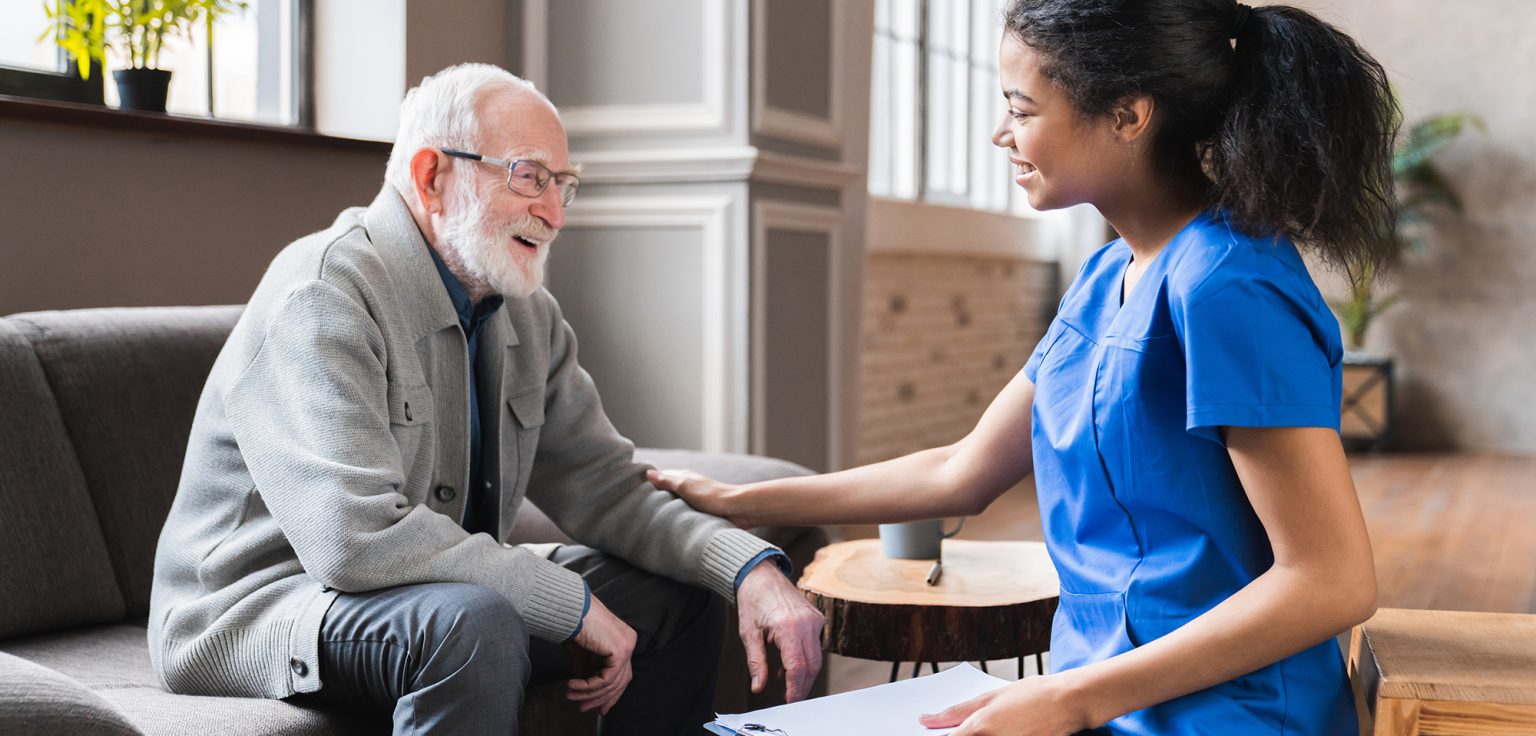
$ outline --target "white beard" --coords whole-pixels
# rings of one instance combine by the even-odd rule
[[[540,220],[529,214],[500,226],[491,221],[484,204],[472,194],[473,186],[461,186],[449,195],[449,211],[441,228],[439,240],[453,251],[464,270],[473,278],[489,286],[493,292],[509,298],[526,298],[543,286],[550,243],[556,234]],[[541,244],[536,253],[530,251],[523,245],[513,240],[513,236],[524,236]]]

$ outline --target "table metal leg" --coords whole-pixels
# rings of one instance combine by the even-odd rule
[[[900,662],[893,662],[891,667],[890,682],[895,682],[899,675],[899,670]]]
[[[921,661],[916,661],[914,665],[911,677],[915,678],[919,676],[920,672],[920,668],[922,663]]]
[[[987,662],[984,660],[979,661],[980,668],[983,673],[988,673]]]
[[[1035,656],[1037,667],[1037,674],[1044,674],[1043,654],[1037,652]]]

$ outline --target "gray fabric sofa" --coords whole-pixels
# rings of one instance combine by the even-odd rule
[[[388,720],[366,720],[357,714],[301,707],[284,701],[174,695],[161,688],[149,665],[145,629],[155,544],[175,491],[194,409],[211,364],[240,313],[239,306],[86,310],[17,314],[0,320],[0,457],[0,734],[285,734],[388,733]],[[769,458],[642,449],[640,459],[664,467],[690,467],[725,480],[741,482],[808,472],[798,466]],[[595,720],[575,713],[557,683],[530,692],[522,719],[526,734],[592,734]],[[718,683],[717,710],[736,713],[782,701],[782,689],[751,697],[733,615],[729,621]],[[799,570],[828,539],[821,529],[754,530],[786,550]],[[511,541],[566,541],[557,528],[534,508],[524,507]]]

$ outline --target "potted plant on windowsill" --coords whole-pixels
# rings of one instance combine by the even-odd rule
[[[211,28],[213,21],[226,13],[246,9],[246,0],[44,0],[50,24],[41,39],[51,39],[75,61],[82,78],[88,78],[94,62],[105,69],[107,48],[116,47],[132,66],[112,72],[119,89],[120,108],[140,111],[165,112],[171,71],[159,68],[160,52],[166,41],[178,37],[189,37],[196,24],[205,22]]]
[[[1392,408],[1392,358],[1363,352],[1366,334],[1373,321],[1403,296],[1400,292],[1383,296],[1376,291],[1379,274],[1367,263],[1350,263],[1347,298],[1333,302],[1346,342],[1341,434],[1353,446],[1380,447],[1390,429]],[[1383,227],[1381,237],[1389,241],[1394,252],[1421,251],[1437,214],[1460,214],[1463,206],[1455,188],[1432,161],[1436,154],[1471,125],[1486,133],[1486,123],[1471,113],[1459,112],[1434,116],[1411,127],[1393,152],[1392,172],[1398,203],[1393,227]]]

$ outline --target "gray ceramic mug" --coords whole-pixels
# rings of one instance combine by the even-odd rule
[[[952,530],[946,532],[943,528],[944,520],[940,519],[918,521],[895,524],[883,524],[879,526],[879,533],[884,554],[888,557],[899,559],[938,559],[942,540],[959,534],[966,520],[961,518],[958,525]]]

